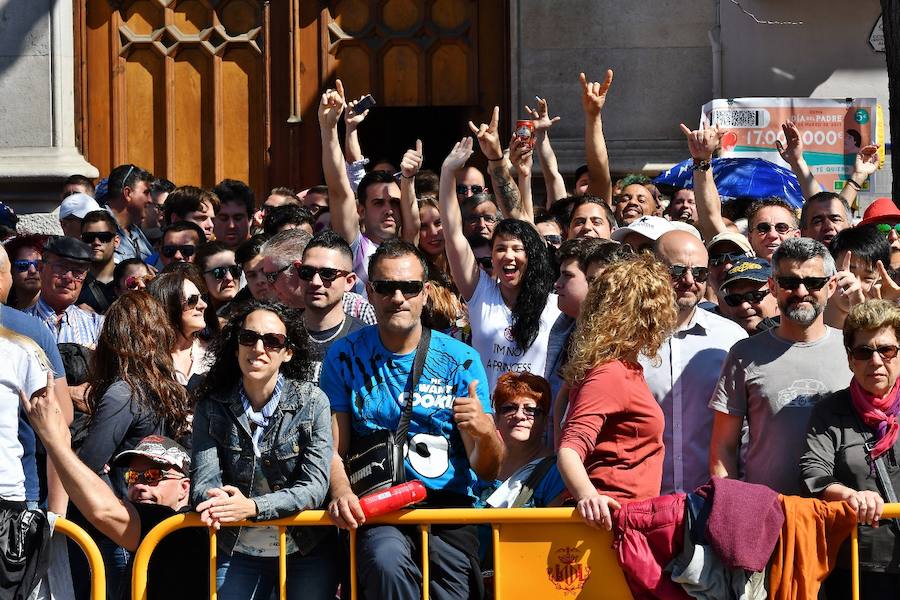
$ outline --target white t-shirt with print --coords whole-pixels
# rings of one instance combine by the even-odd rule
[[[549,294],[541,316],[539,331],[537,336],[527,351],[523,351],[513,339],[511,329],[513,313],[506,305],[502,297],[498,281],[482,272],[472,298],[467,302],[472,333],[472,345],[478,352],[483,362],[488,378],[489,389],[492,395],[499,376],[510,371],[517,372],[526,371],[543,376],[547,357],[549,333],[553,325],[561,313],[557,306],[556,294]]]
[[[39,360],[35,349],[27,348],[13,341],[0,337],[0,354],[3,358],[0,362],[0,498],[12,501],[25,501],[25,477],[21,461],[23,450],[18,438],[18,418],[20,402],[19,393],[20,388],[28,398],[36,391],[46,386],[46,369]]]

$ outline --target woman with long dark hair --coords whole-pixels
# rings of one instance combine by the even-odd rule
[[[177,381],[190,389],[195,389],[208,367],[205,361],[207,342],[199,336],[206,326],[204,315],[208,298],[201,278],[190,276],[190,271],[183,269],[161,275],[152,281],[147,289],[163,306],[167,314],[169,322],[175,333],[175,342],[172,353],[174,368],[174,375]]]
[[[270,520],[321,507],[325,501],[333,449],[329,400],[322,391],[308,381],[311,369],[309,343],[300,314],[277,303],[253,300],[240,304],[210,348],[214,360],[201,389],[193,423],[192,501],[207,526],[214,527],[246,519]],[[220,599],[268,600],[274,592],[279,572],[279,533],[275,527],[228,528],[219,531],[218,589]],[[288,598],[333,599],[338,581],[335,562],[336,534],[332,527],[289,527],[287,541]]]
[[[455,192],[454,173],[461,168],[472,153],[472,139],[467,137],[455,145],[445,160],[441,172],[440,202],[447,256],[454,281],[468,305],[473,345],[482,358],[492,392],[499,376],[507,371],[527,371],[538,374],[544,373],[550,329],[560,314],[555,297],[550,295],[554,276],[546,244],[531,223],[515,219],[504,219],[494,227],[491,241],[493,276],[480,269],[463,232],[462,219]]]

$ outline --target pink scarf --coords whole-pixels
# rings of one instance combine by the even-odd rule
[[[895,383],[891,390],[883,397],[878,397],[863,389],[854,376],[850,386],[851,399],[854,408],[865,424],[876,432],[878,441],[872,451],[872,460],[876,459],[893,447],[900,430],[897,415],[900,410],[900,377]]]

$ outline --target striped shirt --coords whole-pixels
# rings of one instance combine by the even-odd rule
[[[58,343],[75,343],[92,349],[96,347],[104,319],[102,315],[85,311],[74,305],[68,306],[64,312],[59,315],[45,302],[42,295],[34,305],[22,311],[39,319],[48,327]]]
[[[254,410],[242,383],[239,389],[239,396],[245,413],[251,425],[253,447],[255,456],[259,457],[261,454],[258,445],[265,429],[269,424],[271,418],[278,406],[285,383],[284,377],[279,373],[272,393],[266,404],[258,411]]]

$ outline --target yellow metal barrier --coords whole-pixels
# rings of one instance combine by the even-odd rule
[[[628,600],[631,595],[612,548],[612,533],[588,527],[572,508],[522,509],[416,509],[370,519],[367,524],[417,525],[421,534],[423,584],[423,600],[429,599],[428,570],[428,533],[431,525],[471,523],[490,523],[494,545],[494,591],[496,600],[528,598],[571,600],[578,598]],[[205,527],[196,513],[176,515],[158,524],[144,539],[133,558],[132,600],[146,600],[148,563],[155,547],[164,537],[177,530],[189,527]],[[279,593],[282,600],[286,598],[286,559],[285,554],[286,526],[334,526],[325,511],[306,511],[293,517],[263,522],[242,522],[227,525],[253,527],[278,526],[281,551],[279,558]],[[210,529],[210,599],[216,600],[216,532]],[[351,599],[356,600],[356,535],[351,530],[350,557]]]
[[[851,565],[852,587],[852,600],[860,600],[859,581],[860,574],[859,567],[858,526],[851,531]],[[889,503],[884,506],[882,515],[882,519],[893,519],[900,518],[900,503]]]
[[[86,556],[91,570],[91,585],[90,596],[92,600],[105,600],[106,594],[105,567],[99,549],[94,541],[86,531],[71,521],[60,517],[55,520],[54,531],[62,534],[76,542]]]

